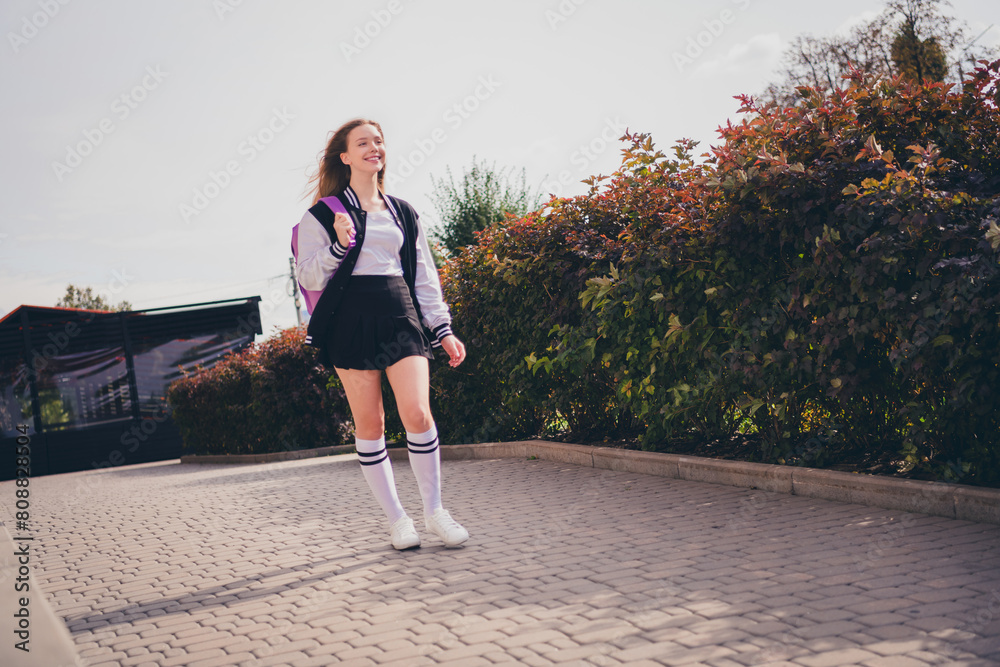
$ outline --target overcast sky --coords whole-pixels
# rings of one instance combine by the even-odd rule
[[[760,92],[774,76],[783,49],[797,34],[835,32],[876,14],[882,4],[869,1],[722,0],[706,2],[634,0],[563,0],[476,2],[453,0],[291,0],[5,0],[0,8],[0,91],[2,150],[0,157],[0,316],[22,304],[53,306],[71,283],[101,291],[114,303],[127,299],[136,310],[260,294],[265,334],[295,324],[294,307],[286,294],[291,228],[307,209],[306,186],[330,132],[351,117],[378,119],[385,131],[392,193],[412,202],[431,229],[437,217],[430,201],[431,177],[460,172],[476,157],[526,171],[529,184],[569,196],[586,191],[580,180],[618,167],[623,129],[648,132],[664,150],[684,136],[698,140],[704,150],[717,139],[716,128],[737,115],[736,94]],[[954,0],[952,12],[977,34],[1000,19],[996,0]],[[981,41],[1000,44],[1000,28],[994,27]]]

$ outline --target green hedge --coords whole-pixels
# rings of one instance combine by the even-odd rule
[[[622,167],[609,178],[593,178],[588,195],[550,200],[542,210],[493,225],[442,268],[442,283],[469,358],[458,370],[434,361],[431,378],[435,416],[444,442],[483,442],[568,432],[580,440],[637,439],[648,449],[669,450],[681,441],[726,442],[740,434],[757,443],[751,459],[801,465],[895,466],[912,473],[978,484],[1000,484],[1000,127],[1000,61],[984,65],[960,87],[855,78],[848,89],[822,96],[805,88],[796,108],[765,107],[743,97],[744,120],[721,128],[721,143],[698,163],[692,142],[681,141],[668,158],[644,134],[627,134]],[[189,451],[238,453],[341,443],[351,430],[345,398],[301,342],[302,330],[293,330],[173,385],[168,395]],[[387,391],[388,432],[401,431]]]
[[[983,485],[1000,483],[1000,227],[1000,116],[997,109],[998,62],[981,67],[961,88],[855,78],[849,90],[822,96],[803,88],[801,104],[793,108],[763,107],[743,97],[744,121],[721,128],[722,141],[701,165],[692,160],[690,142],[681,142],[668,160],[646,135],[629,135],[622,168],[609,179],[595,180],[589,195],[552,202],[546,210],[490,227],[443,271],[446,293],[470,348],[469,363],[457,371],[440,367],[434,376],[439,421],[465,441],[523,437],[558,428],[621,435],[637,432],[647,448],[667,449],[678,439],[724,440],[740,432],[758,438],[757,460],[816,465],[832,463],[886,464]]]

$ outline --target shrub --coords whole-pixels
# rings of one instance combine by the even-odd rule
[[[743,98],[744,121],[721,128],[722,142],[701,166],[691,160],[691,143],[682,142],[669,160],[643,134],[629,134],[622,168],[610,179],[595,179],[587,196],[549,202],[548,209],[494,225],[444,269],[444,285],[460,330],[469,331],[469,368],[434,372],[440,408],[454,430],[471,429],[472,439],[533,436],[560,423],[575,431],[638,432],[647,448],[668,448],[678,438],[724,439],[738,432],[757,434],[759,460],[799,463],[899,464],[928,474],[977,483],[1000,482],[1000,287],[997,252],[1000,247],[1000,124],[997,62],[982,67],[960,87],[853,78],[848,89],[824,95],[802,88],[803,103],[788,109]]]
[[[479,244],[463,249],[442,270],[442,284],[459,332],[467,345],[468,359],[459,369],[439,366],[433,375],[436,417],[450,440],[470,442],[527,437],[566,428],[578,433],[592,432],[610,436],[636,431],[633,418],[614,401],[614,385],[606,370],[581,361],[557,368],[548,363],[545,373],[538,373],[533,353],[546,347],[555,333],[578,324],[586,315],[579,307],[577,296],[588,278],[610,261],[617,262],[623,249],[617,237],[628,224],[630,211],[609,195],[550,201],[545,208],[518,219],[508,218],[477,233]]]
[[[441,218],[441,224],[435,236],[445,248],[449,257],[460,249],[475,242],[475,233],[504,218],[507,212],[519,217],[536,208],[539,202],[539,195],[529,190],[525,180],[525,171],[521,169],[519,181],[512,170],[487,164],[485,160],[480,163],[473,156],[472,165],[464,171],[460,182],[456,183],[451,171],[447,169],[447,178],[436,179],[432,176],[433,187],[432,200]]]
[[[835,429],[845,455],[860,463],[900,458],[937,476],[957,467],[971,482],[1000,482],[998,363],[998,255],[986,237],[1000,205],[1000,126],[995,100],[999,61],[981,69],[956,92],[941,84],[913,84],[900,79],[877,82],[855,76],[848,91],[824,97],[804,89],[805,104],[793,109],[761,108],[744,99],[755,120],[724,130],[725,145],[714,153],[719,187],[715,238],[720,252],[764,265],[772,279],[754,281],[770,291],[747,308],[732,300],[732,358],[745,378],[748,398],[763,407],[757,425],[767,428],[768,440],[786,451],[810,429]],[[772,321],[761,320],[759,313],[773,314]]]
[[[550,200],[542,210],[494,223],[442,268],[442,284],[469,357],[458,370],[435,361],[431,377],[433,408],[444,441],[472,442],[530,437],[568,430],[579,439],[638,437],[646,448],[669,449],[681,439],[724,440],[740,433],[756,438],[755,460],[808,465],[898,466],[913,473],[980,484],[1000,484],[1000,97],[1000,61],[980,67],[961,87],[853,77],[848,89],[825,94],[801,88],[802,103],[788,109],[741,98],[745,120],[720,129],[722,141],[701,165],[692,158],[693,143],[682,140],[669,157],[657,150],[648,134],[626,134],[623,167],[610,178],[595,177],[586,196]],[[226,359],[210,371],[177,381],[168,394],[187,447],[199,451],[256,451],[341,442],[348,432],[347,404],[338,385],[317,365],[299,330]],[[388,430],[398,429],[389,393],[385,392]]]
[[[225,357],[211,368],[190,374],[172,383],[167,393],[174,420],[182,434],[184,451],[193,454],[231,454],[262,453],[345,444],[352,428],[347,400],[341,385],[317,362],[315,350],[304,344],[305,328],[292,328],[281,332],[272,338]]]

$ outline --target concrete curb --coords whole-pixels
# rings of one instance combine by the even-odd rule
[[[974,522],[1000,524],[1000,490],[939,482],[901,479],[836,471],[704,458],[680,455],[534,440],[526,441],[441,446],[442,460],[461,460],[535,457],[539,459],[618,471],[655,475],[669,478],[726,485],[944,517]],[[262,455],[223,456],[189,456],[180,458],[182,463],[219,463],[266,462],[258,459],[244,460],[248,457],[271,457],[267,461],[308,458],[311,451],[316,456],[353,452],[353,445]],[[405,448],[389,448],[391,460],[405,460],[408,456]]]
[[[309,449],[295,450],[262,454],[220,455],[184,455],[180,457],[180,463],[230,463],[234,464],[241,463],[264,463],[289,460],[295,460],[350,453],[354,453],[355,449],[353,445],[341,445]]]
[[[17,583],[27,583],[27,591],[16,591],[15,580],[23,574],[18,573],[21,565],[17,556],[15,542],[6,526],[0,521],[0,548],[4,554],[0,566],[0,584],[5,588],[0,598],[0,616],[3,620],[4,639],[0,648],[0,664],[30,667],[80,667],[84,664],[78,656],[75,644],[64,622],[56,614],[49,603],[46,594],[35,578],[33,560],[37,559],[37,552],[33,542],[18,542],[18,544],[29,544],[27,580]],[[27,598],[28,622],[28,653],[17,649],[14,645],[22,640],[12,632],[18,630],[16,614],[22,609],[20,598]]]

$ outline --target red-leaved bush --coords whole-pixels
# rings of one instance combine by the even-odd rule
[[[959,86],[854,77],[847,88],[824,95],[800,88],[801,103],[793,107],[762,106],[741,96],[743,121],[720,128],[721,143],[697,163],[691,142],[681,141],[667,157],[643,134],[627,134],[622,167],[609,178],[596,177],[586,196],[551,200],[539,211],[492,225],[442,269],[442,282],[469,359],[456,370],[436,361],[431,368],[432,401],[443,442],[476,442],[569,432],[584,440],[638,438],[646,448],[668,450],[680,440],[725,443],[738,433],[758,443],[753,459],[800,465],[848,464],[979,484],[1000,485],[1000,66],[985,62]],[[302,330],[291,330],[172,385],[168,395],[189,451],[261,451],[341,443],[350,428],[344,394],[302,343]]]
[[[315,349],[304,345],[305,327],[284,330],[266,341],[253,344],[236,353],[228,355],[211,368],[190,374],[170,385],[166,395],[173,411],[173,418],[181,433],[185,452],[191,454],[230,454],[263,453],[346,444],[352,429],[346,397],[338,381],[317,362]]]
[[[531,436],[556,428],[618,436],[636,433],[648,448],[668,449],[675,439],[724,440],[739,432],[759,440],[758,460],[803,464],[896,465],[922,474],[984,484],[1000,483],[1000,115],[997,108],[1000,61],[983,65],[959,87],[854,78],[848,88],[824,96],[805,88],[796,107],[762,106],[743,96],[743,121],[720,128],[722,142],[697,165],[686,142],[670,158],[655,149],[648,135],[628,134],[623,167],[608,180],[595,179],[588,195],[550,202],[545,210],[489,227],[443,271],[446,294],[469,345],[469,364],[456,370],[439,366],[434,375],[439,418],[454,439],[479,440]]]

